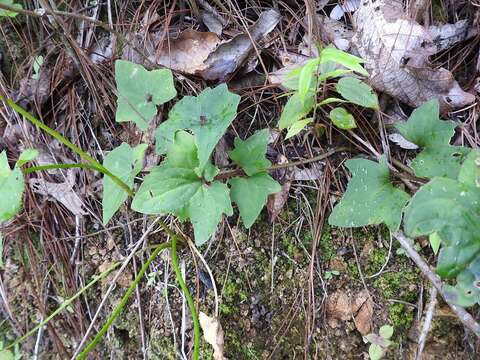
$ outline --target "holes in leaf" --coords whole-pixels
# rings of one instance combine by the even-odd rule
[[[451,97],[447,96],[446,98],[445,96],[445,101],[449,104],[451,104],[453,101]]]
[[[478,280],[474,282],[474,286],[479,289],[480,289],[480,280]]]
[[[149,93],[146,93],[145,98],[146,101],[148,102],[152,102],[153,98],[153,95]]]

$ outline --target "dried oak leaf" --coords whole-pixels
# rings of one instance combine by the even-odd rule
[[[386,93],[411,106],[416,107],[436,97],[441,103],[442,111],[465,106],[473,102],[476,98],[471,94],[467,93],[462,90],[450,72],[443,68],[432,68],[427,59],[438,50],[429,33],[419,24],[405,15],[402,2],[391,0],[364,0],[354,17],[355,33],[352,42],[361,56],[366,60],[365,66],[371,75],[370,80],[372,85],[378,90]]]

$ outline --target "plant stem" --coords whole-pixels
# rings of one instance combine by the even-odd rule
[[[199,360],[199,355],[200,325],[194,301],[182,276],[177,257],[176,247],[177,235],[172,238],[171,258],[172,260],[172,265],[174,269],[176,276],[177,281],[184,294],[185,297],[192,316],[194,329],[194,345],[192,359],[195,360]]]
[[[405,250],[410,258],[412,259],[423,274],[438,291],[445,301],[457,316],[464,326],[471,330],[480,339],[480,324],[476,322],[474,318],[463,308],[457,305],[450,303],[448,297],[443,289],[443,284],[440,278],[431,270],[429,266],[412,246],[415,240],[407,238],[402,231],[398,231],[392,234]]]
[[[79,297],[96,283],[100,280],[104,278],[113,270],[120,265],[120,263],[116,263],[106,270],[97,276],[93,277],[95,278],[83,288],[70,298],[64,301],[59,308],[57,308],[54,312],[28,332],[24,335],[17,339],[11,344],[6,347],[6,349],[11,348],[20,343],[33,334],[40,328],[44,326],[63,310],[68,307],[71,303]]]
[[[93,170],[102,172],[97,167],[93,165],[80,163],[75,163],[77,164],[53,164],[38,166],[33,166],[23,169],[24,174],[28,174],[39,171],[44,171],[54,169],[62,169],[81,168]]]
[[[157,246],[145,263],[142,266],[140,270],[122,298],[119,304],[115,308],[108,319],[94,338],[78,356],[77,359],[80,360],[85,359],[89,353],[103,337],[113,323],[115,319],[119,316],[123,309],[126,305],[130,297],[136,288],[143,277],[146,271],[152,262],[162,250],[171,247],[173,248],[173,243],[165,243]],[[173,262],[173,255],[172,260]]]
[[[265,171],[273,171],[277,170],[306,164],[320,161],[325,159],[336,153],[349,150],[349,147],[339,147],[330,150],[324,153],[308,159],[285,163],[286,164],[281,164],[273,165],[265,169]],[[231,170],[227,170],[219,173],[215,178],[215,180],[224,180],[232,177],[237,176],[245,175],[244,171],[240,168]]]
[[[133,196],[133,192],[128,185],[123,182],[123,181],[113,174],[106,168],[90,155],[71,142],[65,137],[58,132],[49,127],[41,121],[34,117],[33,115],[10,99],[6,99],[0,95],[0,101],[3,101],[15,111],[42,130],[56,139],[77,154],[83,159],[88,162],[96,168],[96,170],[111,178],[116,184],[131,196]]]

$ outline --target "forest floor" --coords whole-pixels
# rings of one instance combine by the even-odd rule
[[[319,114],[316,124],[296,138],[270,141],[267,157],[274,163],[283,157],[291,161],[306,159],[333,147],[349,146],[355,151],[339,152],[313,166],[298,167],[285,194],[285,204],[277,209],[264,210],[259,220],[249,229],[245,229],[237,214],[224,219],[210,242],[198,248],[208,268],[186,247],[178,251],[188,286],[200,311],[213,315],[216,305],[224,334],[226,359],[368,359],[369,344],[363,339],[367,333],[377,333],[381,325],[393,325],[394,332],[385,359],[414,359],[431,285],[383,226],[344,230],[327,225],[328,214],[346,188],[348,174],[343,161],[372,148],[382,153],[386,146],[373,112],[356,110],[357,138],[336,130],[325,115]],[[130,245],[140,238],[152,219],[124,207],[105,228],[102,224],[99,174],[76,171],[38,175],[58,185],[50,194],[40,194],[27,186],[23,212],[7,224],[0,224],[3,239],[0,243],[0,343],[8,344],[31,329],[103,271],[129,254]],[[64,15],[54,19],[21,13],[14,18],[0,18],[0,95],[12,98],[68,138],[98,158],[125,140],[129,144],[148,143],[147,165],[158,163],[151,136],[140,133],[134,124],[114,122],[116,104],[114,60],[123,56],[119,43],[109,48],[113,34],[77,16]],[[228,40],[252,26],[261,12],[274,8],[282,17],[272,31],[266,31],[259,44],[226,79],[206,80],[201,75],[174,71],[178,97],[192,94],[223,81],[242,97],[239,113],[224,138],[225,147],[231,147],[235,134],[244,138],[263,128],[275,128],[285,101],[284,89],[268,82],[268,75],[287,65],[284,54],[304,56],[310,33],[326,43],[316,16],[329,14],[338,1],[262,1],[258,0],[198,1],[118,1],[86,2],[73,0],[56,2],[57,10],[95,18],[122,34],[139,34],[146,53],[161,52],[164,45],[187,29],[202,31],[221,26],[221,40]],[[193,325],[185,300],[176,283],[167,251],[154,261],[124,310],[89,356],[93,359],[189,359],[193,345]],[[104,297],[115,276],[114,272],[92,287],[44,327],[25,340],[15,352],[22,359],[70,359],[87,330],[98,306],[106,298],[89,338],[97,332],[119,302],[136,273],[148,257],[148,247],[117,277],[115,290]],[[448,305],[439,298],[422,359],[479,359],[480,342],[461,323]],[[0,104],[0,150],[6,150],[12,160],[26,147],[41,148],[42,161],[75,159],[74,155]],[[474,91],[480,40],[477,36],[448,47],[435,59],[450,70],[464,90]],[[473,1],[432,0],[427,2],[426,16],[434,23],[465,19],[478,27],[478,5]],[[464,125],[454,141],[476,147],[480,145],[476,123],[480,108],[477,104],[451,112],[446,116]],[[434,267],[436,258],[425,238],[415,245],[419,253]],[[382,97],[382,111],[400,108],[409,114],[411,107],[397,104],[394,98]],[[407,163],[414,153],[386,143],[395,157]],[[200,359],[214,359],[212,347],[202,338]],[[168,224],[191,236],[191,226],[167,217]],[[173,101],[162,106],[154,123],[165,120]],[[147,237],[150,245],[166,240],[159,230]],[[23,1],[23,9],[32,10],[46,1]],[[211,9],[226,22],[206,20]],[[468,309],[475,319],[480,319],[480,307]],[[341,20],[346,27],[352,27],[349,12]],[[178,62],[198,61],[194,53]],[[153,48],[146,33],[157,35]],[[34,65],[40,55],[43,61],[38,70]],[[210,269],[218,292],[218,300],[215,295]],[[311,171],[299,175],[305,167]]]

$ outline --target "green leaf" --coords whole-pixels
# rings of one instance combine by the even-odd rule
[[[142,170],[144,155],[147,148],[147,144],[141,144],[132,149],[128,144],[122,143],[119,147],[115,148],[106,155],[103,164],[112,174],[116,176],[132,189],[135,177]],[[103,197],[102,201],[103,215],[103,224],[106,225],[124,202],[127,200],[128,196],[124,189],[120,188],[109,176],[103,176]]]
[[[348,102],[344,100],[339,98],[329,98],[322,100],[319,104],[318,102],[318,106],[326,105],[328,104],[340,102],[338,103],[346,103]]]
[[[288,129],[285,139],[286,140],[296,135],[302,131],[307,125],[313,122],[313,118],[309,118],[297,121],[291,125]]]
[[[480,150],[476,149],[470,150],[470,152],[461,167],[458,178],[460,182],[470,186],[480,188]]]
[[[353,103],[367,108],[371,108],[377,110],[379,109],[379,105],[377,96],[371,87],[365,83],[358,79],[351,77],[344,77],[339,80],[336,86],[337,92],[341,94],[343,98]]]
[[[168,69],[160,69],[149,71],[142,66],[125,60],[117,60],[115,63],[115,77],[117,84],[118,97],[117,102],[116,121],[121,122],[134,121],[141,130],[147,130],[149,123],[153,119],[157,112],[157,106],[162,104],[170,100],[176,96],[176,91],[174,86],[172,72]]]
[[[382,338],[386,339],[390,339],[392,337],[394,330],[394,329],[392,326],[388,325],[382,325],[379,330],[379,334]]]
[[[0,222],[8,220],[14,217],[21,209],[23,192],[25,187],[23,173],[17,165],[13,170],[11,170],[8,163],[6,152],[4,150],[0,155]]]
[[[348,111],[343,108],[334,108],[330,113],[330,118],[335,126],[336,126],[341,129],[345,130],[349,130],[355,128],[356,128],[356,123],[354,117]]]
[[[437,255],[442,241],[440,235],[436,232],[435,232],[429,235],[429,241],[433,251],[435,255]]]
[[[43,56],[39,55],[41,56],[37,56],[34,58],[33,67],[33,73],[31,77],[35,80],[39,80],[40,78],[40,69],[44,62],[44,60]]]
[[[378,163],[363,159],[347,160],[346,165],[351,172],[352,176],[342,200],[335,207],[329,218],[330,225],[345,227],[358,227],[368,225],[376,225],[384,222],[391,231],[396,231],[399,227],[401,220],[402,211],[409,199],[409,195],[401,190],[396,188],[390,183],[389,176],[389,171],[386,158],[383,155]]]
[[[6,5],[20,10],[23,9],[22,5],[20,4],[14,3],[14,0],[0,0],[0,4]],[[0,10],[0,18],[3,17],[15,17],[19,14],[17,12],[1,9]]]
[[[243,223],[246,228],[250,228],[258,217],[260,213],[267,201],[268,195],[279,192],[281,190],[281,186],[273,179],[267,173],[263,172],[250,177],[236,177],[229,180],[229,184],[231,185],[231,198],[238,206]]]
[[[134,198],[132,204],[132,209],[139,212],[147,214],[164,214],[175,211],[183,207],[187,204],[202,185],[201,179],[194,170],[198,165],[197,149],[192,135],[184,131],[176,132],[174,144],[169,148],[166,159],[160,166],[154,168],[145,178]]]
[[[468,267],[457,276],[457,284],[454,286],[448,285],[444,285],[443,289],[446,295],[446,300],[450,303],[464,307],[469,307],[480,303],[480,259],[477,259],[468,266]]]
[[[437,232],[442,240],[442,248],[440,249],[437,266],[437,273],[444,278],[452,278],[458,274],[480,255],[480,233],[477,228],[480,221],[480,189],[466,185],[456,180],[445,178],[434,178],[414,195],[405,211],[404,226],[405,232],[412,237],[424,236]]]
[[[450,140],[454,134],[454,130],[456,126],[453,122],[440,120],[439,115],[439,105],[438,100],[433,100],[426,103],[414,111],[406,123],[398,123],[396,127],[404,138],[424,149],[412,162],[410,166],[414,171],[416,176],[430,178],[437,177],[448,177],[453,179],[457,178],[461,165],[469,151],[469,149],[462,147],[449,145]]]
[[[5,350],[0,350],[0,359],[3,360],[15,360],[14,354],[11,351],[7,350],[3,349]],[[0,11],[0,16],[2,16],[1,12]]]
[[[18,160],[17,161],[16,166],[20,167],[29,162],[37,158],[39,154],[38,150],[34,149],[25,149],[20,155]]]
[[[298,95],[301,101],[305,101],[307,94],[312,90],[311,87],[316,85],[315,76],[315,72],[318,67],[318,62],[313,61],[309,61],[307,64],[302,67],[299,78]]]
[[[198,246],[203,245],[214,233],[223,214],[230,216],[234,213],[231,205],[228,186],[218,181],[214,181],[209,185],[203,184],[192,197],[188,205],[185,209],[185,214],[191,221],[194,228],[195,242]]]
[[[203,171],[216,145],[237,114],[237,109],[240,99],[239,95],[229,92],[226,85],[222,84],[213,89],[208,88],[203,91],[196,97],[188,96],[177,102],[170,112],[168,120],[161,124],[158,128],[155,135],[156,139],[156,151],[160,154],[164,154],[172,144],[175,132],[179,130],[191,129],[195,136],[195,142],[198,149],[199,169]]]
[[[271,165],[270,161],[267,160],[265,156],[267,148],[267,144],[269,135],[269,129],[264,129],[258,131],[253,135],[244,141],[237,137],[234,140],[235,149],[229,152],[229,155],[232,160],[244,170],[247,175],[251,176],[259,172],[263,171]]]
[[[327,47],[321,51],[320,58],[320,63],[322,64],[328,62],[334,62],[342,65],[348,69],[355,71],[365,76],[368,76],[368,72],[365,70],[361,64],[365,62],[364,60],[360,58],[345,52],[332,47]]]
[[[183,220],[189,218],[193,224],[196,244],[201,245],[214,233],[223,213],[230,215],[234,212],[231,206],[228,187],[218,181],[214,181],[210,184],[205,184],[195,171],[198,167],[199,161],[194,136],[184,131],[177,131],[173,143],[168,150],[166,160],[159,166],[153,169],[150,174],[146,176],[132,203],[132,209],[139,212],[149,214],[160,214],[173,213]],[[217,171],[212,165],[207,165],[206,171],[211,179]]]
[[[384,354],[384,349],[380,346],[376,344],[371,344],[369,347],[369,354],[370,360],[379,360],[383,358]]]
[[[280,130],[286,129],[309,114],[312,111],[315,104],[315,96],[313,92],[309,92],[305,98],[303,102],[298,93],[293,94],[289,99],[286,104],[282,112],[278,125]]]

